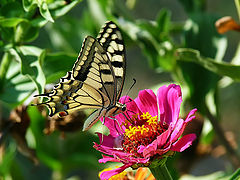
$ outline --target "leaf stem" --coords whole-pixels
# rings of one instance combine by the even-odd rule
[[[227,155],[229,156],[232,163],[235,168],[239,167],[240,165],[240,157],[230,144],[226,138],[223,130],[219,124],[216,118],[211,113],[207,107],[206,108],[206,115],[210,121],[213,127],[215,132],[217,135],[219,139],[219,140],[222,144],[226,150],[227,151]]]
[[[156,179],[157,180],[172,180],[172,178],[167,168],[165,163],[156,167],[149,167],[153,175]]]

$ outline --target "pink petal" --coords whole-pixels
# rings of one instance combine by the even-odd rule
[[[180,137],[185,127],[185,123],[183,119],[179,119],[176,124],[171,134],[170,138],[170,142],[173,143]]]
[[[165,123],[169,124],[172,122],[178,121],[177,120],[179,116],[180,106],[182,102],[182,100],[181,89],[179,85],[171,84],[168,86],[163,86],[159,88],[157,92],[157,96],[160,113],[160,120],[163,122],[167,122]]]
[[[162,149],[158,149],[156,150],[156,154],[162,155],[168,152],[169,151],[171,146],[170,147],[170,143],[169,146],[165,147],[167,148]]]
[[[155,140],[150,144],[143,150],[143,154],[144,158],[148,158],[154,155],[155,155],[157,148],[157,140]]]
[[[127,114],[126,112],[127,117],[131,118],[131,116],[137,114],[137,113],[141,114],[142,113],[140,109],[139,110],[138,106],[134,100],[127,96],[124,96],[120,98],[119,102],[123,104],[126,104],[127,108]]]
[[[172,145],[171,149],[169,150],[174,151],[181,152],[188,148],[196,138],[196,135],[194,134],[189,134],[182,137],[182,138]]]
[[[101,163],[105,163],[109,161],[114,162],[122,162],[112,157],[107,156],[103,155],[102,156],[103,158],[98,160],[100,164]]]
[[[105,171],[101,173],[100,178],[102,180],[106,180],[113,176],[114,175],[118,174],[125,170],[127,168],[132,166],[134,164],[128,163],[130,164],[124,164],[124,165],[120,167],[109,171]]]
[[[107,136],[97,132],[96,134],[98,135],[100,142],[101,145],[106,146],[112,148],[114,147],[114,140],[115,138],[113,136],[109,135]],[[103,142],[100,141],[104,140],[103,141]]]
[[[192,110],[191,110],[187,116],[185,120],[185,122],[189,122],[196,117],[194,116],[193,116],[197,110],[196,108]]]
[[[141,154],[142,152],[143,154],[143,150],[147,147],[145,146],[141,145],[138,147],[138,151],[137,152]]]
[[[112,148],[110,147],[105,146],[96,144],[95,142],[93,147],[97,150],[105,154],[112,155],[113,155],[123,158],[121,159],[127,158],[132,155],[131,153],[127,153],[121,150]]]
[[[149,89],[145,89],[145,90],[140,91],[137,98],[136,97],[135,101],[137,105],[141,111],[142,112],[148,112],[153,116],[154,116],[158,115],[158,111],[157,104],[156,96],[153,92],[153,91]]]
[[[179,119],[176,123],[173,131],[171,135],[170,141],[173,143],[181,136],[184,131],[186,126],[188,123],[189,122],[196,117],[192,115],[196,112],[197,109],[192,109],[194,110],[191,110],[187,117],[185,121],[181,119]]]
[[[120,118],[115,116],[115,117],[110,118],[106,117],[105,116],[105,121],[104,125],[108,128],[111,136],[115,137],[119,136],[119,135],[124,133],[124,129],[123,131],[122,127],[120,127],[121,123],[118,121],[122,121],[121,120]],[[113,118],[115,119],[112,119]],[[102,119],[101,120],[102,122]]]
[[[167,141],[171,132],[170,128],[168,129],[160,135],[157,137],[157,141],[158,149],[160,149],[165,145],[167,144]]]
[[[104,125],[107,127],[108,127],[110,134],[114,137],[120,136],[119,135],[124,133],[126,128],[123,126],[121,126],[121,124],[126,122],[126,119],[131,119],[133,115],[138,114],[142,114],[141,110],[138,107],[134,100],[127,96],[124,96],[120,98],[119,102],[123,104],[126,104],[127,109],[128,110],[124,112],[124,115],[121,113],[117,115],[116,115],[110,119],[110,118],[107,117],[106,116]],[[101,122],[103,119],[104,118],[101,118]],[[115,119],[112,119],[113,118]]]

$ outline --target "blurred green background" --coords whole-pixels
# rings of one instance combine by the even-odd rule
[[[123,34],[126,48],[127,65],[125,86],[122,95],[124,95],[133,82],[133,77],[138,81],[128,95],[133,98],[137,97],[139,90],[146,89],[156,90],[163,84],[175,83],[181,85],[183,93],[184,103],[182,104],[181,117],[185,117],[187,112],[193,108],[198,108],[198,116],[187,131],[196,133],[199,137],[191,149],[170,159],[168,165],[175,179],[195,179],[196,177],[204,179],[226,179],[238,177],[238,171],[232,176],[234,172],[240,165],[239,150],[240,138],[239,131],[240,87],[239,83],[240,73],[239,32],[230,31],[222,35],[217,32],[215,22],[223,16],[231,16],[239,23],[239,1],[209,0],[180,0],[176,1],[156,0],[143,1],[139,0],[59,0],[55,1],[19,0],[0,0],[0,9],[0,128],[1,132],[0,147],[0,175],[2,179],[98,179],[98,172],[111,165],[98,163],[101,154],[92,147],[94,142],[99,142],[94,131],[102,131],[101,123],[96,124],[89,132],[81,132],[83,121],[90,112],[86,111],[78,113],[68,119],[60,120],[48,119],[46,110],[29,105],[37,102],[32,96],[51,89],[55,83],[71,69],[80,51],[83,39],[87,34],[96,37],[101,26],[109,19],[117,23]]]

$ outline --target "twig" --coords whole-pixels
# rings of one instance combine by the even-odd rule
[[[219,124],[217,120],[210,112],[208,108],[206,108],[206,115],[210,121],[214,129],[214,130],[222,144],[225,148],[227,152],[228,157],[229,156],[232,163],[235,168],[236,168],[240,167],[240,157],[230,144],[226,138],[223,130]]]

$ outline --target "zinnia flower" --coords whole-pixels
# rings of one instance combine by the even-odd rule
[[[120,102],[123,103],[127,102],[127,111],[123,114],[119,114],[112,118],[106,118],[104,125],[108,128],[110,133],[108,136],[98,133],[99,138],[102,142],[99,144],[95,143],[94,148],[101,152],[110,156],[103,155],[103,158],[99,160],[100,163],[104,163],[110,161],[123,163],[123,166],[112,170],[101,173],[100,178],[103,179],[108,179],[112,176],[122,172],[129,167],[136,168],[144,166],[149,166],[155,159],[166,159],[165,157],[171,155],[175,152],[181,152],[188,148],[196,138],[196,134],[189,134],[180,138],[188,122],[195,118],[194,114],[196,109],[190,111],[185,120],[179,118],[180,106],[182,102],[182,97],[180,85],[171,84],[168,86],[163,86],[159,88],[156,96],[151,89],[147,89],[140,91],[137,98],[133,100],[127,96],[120,98]]]

